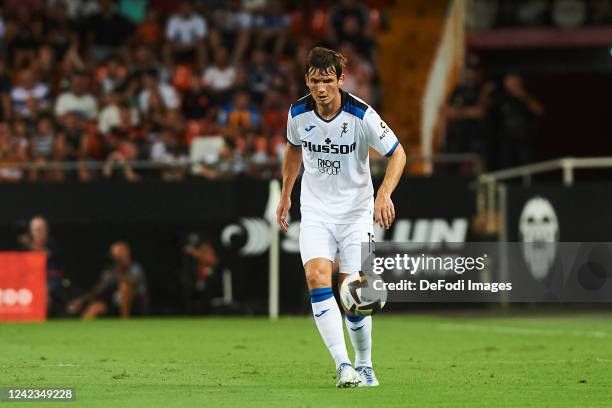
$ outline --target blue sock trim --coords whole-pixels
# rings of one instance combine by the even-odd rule
[[[310,291],[311,303],[315,303],[323,301],[333,297],[333,293],[332,289],[328,287],[329,288],[321,288]]]
[[[316,303],[321,302],[333,297],[333,293],[329,293],[327,294],[319,295],[315,296],[311,296],[311,303]]]
[[[362,321],[365,317],[366,316],[358,316],[346,315],[346,319],[351,322],[353,322],[353,323]]]

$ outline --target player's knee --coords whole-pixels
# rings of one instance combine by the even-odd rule
[[[331,287],[331,276],[330,272],[325,270],[321,268],[314,267],[306,269],[306,276],[307,284],[310,290],[320,288],[327,287]]]

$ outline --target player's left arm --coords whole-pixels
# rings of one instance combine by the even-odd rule
[[[405,167],[406,159],[405,153],[395,134],[373,109],[369,108],[364,117],[364,129],[369,145],[383,155],[389,158],[385,175],[382,183],[378,190],[374,205],[374,216],[375,222],[382,228],[389,229],[395,218],[395,211],[391,196],[397,185]]]
[[[374,207],[374,215],[376,223],[385,229],[389,229],[395,218],[395,211],[393,203],[391,199],[391,195],[395,189],[403,172],[406,162],[406,156],[402,145],[398,144],[389,159],[383,181],[377,192]]]

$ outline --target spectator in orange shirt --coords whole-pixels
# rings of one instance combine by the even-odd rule
[[[250,97],[248,91],[244,90],[240,90],[236,92],[233,103],[228,105],[221,111],[219,121],[222,126],[227,126],[238,129],[247,129],[256,128],[261,123],[261,116],[259,110],[250,103]]]

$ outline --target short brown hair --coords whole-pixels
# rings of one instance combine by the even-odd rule
[[[347,63],[347,58],[339,52],[323,47],[315,47],[309,51],[307,62],[308,62],[307,70],[306,74],[311,74],[318,70],[323,74],[335,73],[337,78],[341,76],[343,67],[345,67]]]

